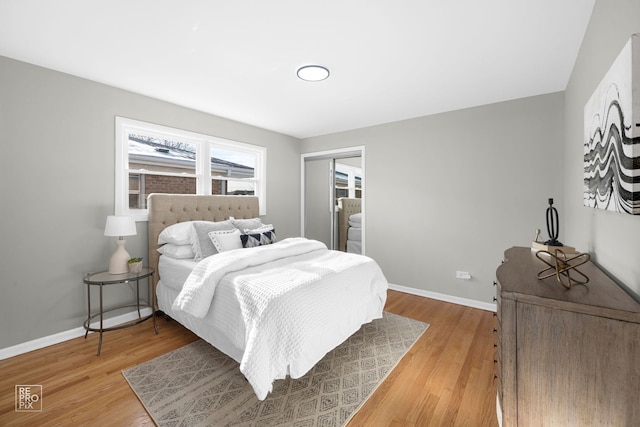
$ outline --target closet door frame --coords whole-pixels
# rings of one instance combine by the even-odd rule
[[[363,189],[361,194],[363,218],[362,247],[362,254],[364,255],[366,251],[365,237],[366,233],[366,215],[365,211],[366,201],[366,193],[365,150],[365,146],[356,146],[352,147],[305,153],[301,154],[301,204],[300,208],[301,228],[300,235],[305,237],[306,209],[306,174],[305,165],[307,161],[327,159],[332,161],[335,166],[335,160],[353,157],[361,157]],[[335,222],[332,215],[332,232],[331,237],[332,245],[334,245],[335,234],[334,230],[335,226]],[[327,189],[335,194],[335,187]],[[330,198],[335,202],[335,196]],[[329,186],[331,180],[327,180]]]

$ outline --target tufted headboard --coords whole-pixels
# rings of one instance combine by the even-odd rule
[[[349,217],[354,214],[361,212],[361,198],[338,198],[338,219],[339,241],[339,245],[338,249],[341,251],[346,251],[347,239],[347,231],[349,227]]]
[[[157,310],[155,292],[155,286],[159,281],[158,262],[159,258],[158,247],[158,237],[161,231],[168,226],[176,223],[195,220],[222,221],[232,217],[239,219],[255,218],[259,216],[258,198],[253,196],[201,195],[165,194],[150,194],[147,201],[148,211],[148,248],[149,266],[156,270],[150,282],[150,297],[153,302],[153,307]]]

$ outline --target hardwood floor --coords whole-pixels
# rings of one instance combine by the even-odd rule
[[[398,292],[390,290],[385,310],[429,323],[430,327],[385,381],[352,419],[348,426],[496,426],[495,399],[493,313]],[[60,425],[141,426],[154,424],[121,374],[121,370],[131,367],[180,347],[197,339],[195,335],[177,323],[159,319],[160,335],[154,335],[151,321],[129,328],[105,333],[101,357],[96,356],[98,334],[90,334],[87,339],[79,338],[12,358],[0,361],[0,426],[27,425],[49,426]],[[43,385],[42,413],[15,412],[14,403],[15,385]]]
[[[368,400],[353,418],[348,426],[497,426],[496,407],[496,386],[494,378],[494,318],[491,312],[397,292],[389,291],[385,310],[429,323],[429,328],[379,388]]]

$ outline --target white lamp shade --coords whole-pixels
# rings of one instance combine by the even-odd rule
[[[119,215],[121,216],[112,215],[107,217],[107,219],[104,234],[106,236],[128,236],[137,234],[136,228],[135,221],[133,216]]]

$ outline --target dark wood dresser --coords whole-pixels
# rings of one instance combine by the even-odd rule
[[[505,251],[505,260],[497,270],[496,374],[499,409],[503,426],[640,426],[640,305],[630,296],[591,262],[578,268],[591,279],[586,285],[574,285],[569,289],[563,288],[554,277],[543,280],[537,280],[537,274],[546,267],[529,247],[514,247]]]

